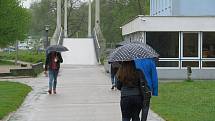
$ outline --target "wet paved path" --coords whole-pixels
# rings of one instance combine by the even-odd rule
[[[22,80],[22,82],[27,84],[33,87],[33,91],[29,95],[21,108],[9,118],[9,121],[121,121],[121,115],[119,102],[120,98],[120,91],[110,91],[110,81],[109,77],[105,73],[103,66],[66,66],[61,69],[58,80],[58,86],[57,88],[58,94],[54,95],[48,95],[46,91],[48,87],[48,78],[42,75],[37,78],[14,79],[14,81]],[[162,121],[159,117],[150,111],[148,121]]]

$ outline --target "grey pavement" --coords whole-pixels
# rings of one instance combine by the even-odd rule
[[[121,115],[119,102],[120,98],[120,91],[113,91],[110,89],[111,85],[110,79],[108,75],[106,74],[103,66],[63,66],[60,71],[58,80],[57,95],[47,95],[48,82],[48,78],[43,75],[37,78],[12,79],[15,81],[20,81],[29,85],[32,86],[33,90],[26,99],[21,108],[11,115],[8,120],[11,121],[121,121]],[[150,110],[149,116],[147,121],[164,121],[160,117],[151,111]]]

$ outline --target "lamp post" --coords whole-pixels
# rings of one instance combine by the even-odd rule
[[[45,25],[45,32],[46,36],[45,34],[46,38],[46,39],[44,43],[44,47],[45,49],[49,46],[48,41],[48,37],[49,25]]]

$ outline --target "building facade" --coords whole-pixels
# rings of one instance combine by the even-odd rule
[[[213,0],[150,0],[150,16],[215,16],[215,9],[214,4],[215,6],[215,1]]]
[[[122,27],[122,34],[125,40],[136,40],[144,42],[152,46],[160,55],[158,65],[158,73],[160,79],[186,79],[187,75],[187,68],[189,65],[192,69],[192,79],[215,79],[215,14],[215,7],[212,6],[215,2],[214,0],[156,0],[151,0],[151,7],[150,12],[151,16],[139,16],[135,18],[123,26]]]

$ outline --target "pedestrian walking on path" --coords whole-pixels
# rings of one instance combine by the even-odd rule
[[[132,121],[140,121],[139,115],[141,110],[143,106],[143,100],[139,87],[141,78],[144,76],[141,71],[136,69],[134,61],[125,61],[123,62],[122,62],[120,67],[116,75],[117,80],[117,89],[121,90],[121,99],[120,103],[122,116],[122,121],[130,121],[132,118]]]
[[[62,57],[60,53],[55,51],[51,51],[50,54],[49,52],[46,58],[45,67],[45,72],[44,72],[47,76],[47,72],[48,70],[49,82],[49,88],[48,93],[51,94],[52,94],[52,89],[53,91],[53,93],[56,94],[57,78],[60,67],[60,63],[64,62],[63,61]]]
[[[115,76],[120,66],[120,63],[118,62],[112,62],[114,63],[110,63],[111,67],[111,72],[110,70],[111,74],[111,81],[112,85],[111,89],[114,90],[116,87],[116,81]]]
[[[147,119],[149,109],[150,105],[150,100],[151,96],[158,96],[158,78],[157,74],[156,65],[154,59],[150,58],[152,59],[146,58],[148,59],[139,59],[135,60],[135,65],[137,69],[139,69],[144,73],[144,77],[141,79],[144,79],[144,83],[146,83],[147,87],[148,87],[146,91],[144,92],[150,92],[150,94],[146,93],[142,94],[143,96],[143,98],[145,98],[144,102],[144,106],[142,110],[142,120],[140,121],[146,121]],[[143,84],[142,84],[140,85],[145,85]]]
[[[150,100],[152,93],[156,96],[158,95],[157,88],[158,90],[157,78],[157,74],[155,64],[153,63],[152,62],[154,58],[158,58],[159,54],[157,54],[155,50],[149,46],[145,44],[135,43],[129,43],[115,49],[110,55],[108,61],[111,62],[120,62],[122,63],[117,74],[117,78],[118,82],[117,84],[117,88],[121,90],[121,105],[122,117],[122,121],[130,121],[131,118],[132,120],[133,121],[139,121],[139,115],[141,108],[142,110],[142,114],[141,121],[146,121],[147,119],[150,102]],[[135,65],[136,60],[144,60],[143,61],[143,65],[139,64]],[[137,68],[135,67],[139,67],[139,71]],[[151,85],[156,84],[153,86]],[[144,72],[143,70],[144,67]],[[138,102],[140,101],[141,103]]]

